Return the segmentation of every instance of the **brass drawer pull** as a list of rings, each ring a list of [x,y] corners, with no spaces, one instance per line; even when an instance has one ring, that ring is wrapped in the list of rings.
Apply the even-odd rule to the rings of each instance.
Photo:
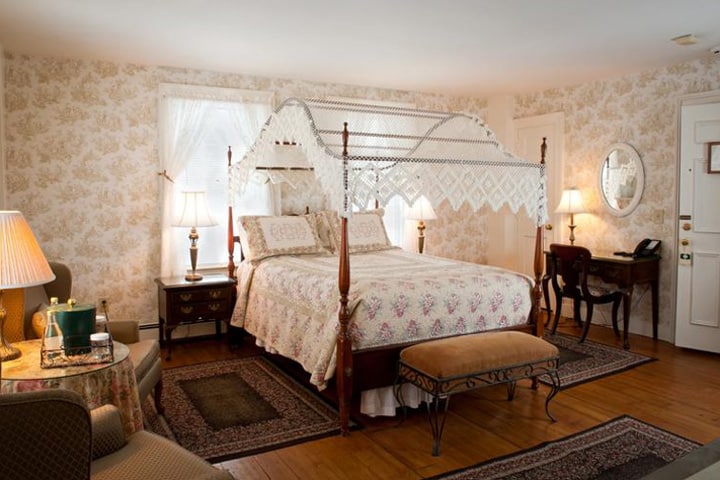
[[[210,290],[209,292],[209,296],[213,299],[218,299],[223,297],[224,291],[222,290]]]
[[[219,311],[221,309],[222,305],[218,303],[211,303],[213,304],[209,304],[208,307],[210,311],[215,312]]]
[[[193,296],[193,294],[189,293],[182,293],[184,294],[180,294],[180,299],[185,302],[187,302],[191,300]]]
[[[185,314],[189,314],[193,312],[194,308],[193,306],[181,306],[180,309],[181,313]]]

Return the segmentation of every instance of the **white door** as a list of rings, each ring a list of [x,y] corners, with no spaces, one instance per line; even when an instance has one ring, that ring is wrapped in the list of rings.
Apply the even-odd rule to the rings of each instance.
[[[546,160],[548,210],[550,217],[547,230],[544,230],[544,250],[550,242],[560,240],[560,232],[555,227],[554,208],[558,204],[562,190],[562,162],[564,122],[564,115],[559,112],[545,115],[516,119],[514,123],[515,133],[515,140],[514,153],[522,158],[539,163],[541,157],[540,146],[545,137],[547,142]],[[518,215],[516,242],[506,242],[514,247],[512,255],[519,262],[515,269],[533,277],[533,259],[536,231],[535,223],[524,215]]]
[[[686,104],[681,107],[680,118],[680,150],[678,254],[677,281],[676,322],[675,345],[706,351],[720,352],[720,208],[720,174],[709,174],[707,166],[707,142],[720,142],[720,98],[714,98],[702,104]]]

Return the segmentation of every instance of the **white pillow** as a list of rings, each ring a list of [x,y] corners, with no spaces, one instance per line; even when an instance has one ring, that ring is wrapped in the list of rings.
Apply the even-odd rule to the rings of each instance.
[[[247,248],[243,250],[246,260],[259,260],[270,256],[288,254],[308,254],[329,253],[327,249],[322,246],[315,227],[315,222],[307,216],[244,216],[239,218],[243,233],[247,240]]]
[[[365,252],[394,248],[389,239],[386,232],[383,220],[384,209],[377,209],[372,211],[353,214],[348,221],[348,244],[350,253]],[[335,215],[332,221],[330,222],[333,230],[333,239],[335,251],[339,250],[342,232],[340,219]]]

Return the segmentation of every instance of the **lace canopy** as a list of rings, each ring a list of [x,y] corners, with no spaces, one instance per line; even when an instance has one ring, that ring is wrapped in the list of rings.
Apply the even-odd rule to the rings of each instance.
[[[456,210],[465,202],[475,211],[486,205],[495,211],[506,205],[516,214],[521,208],[540,226],[547,221],[545,166],[512,156],[497,140],[494,134],[479,118],[465,114],[351,103],[326,100],[305,100],[290,98],[282,103],[267,121],[254,145],[244,158],[230,168],[231,189],[241,192],[254,169],[266,169],[271,181],[298,183],[290,172],[299,169],[312,169],[328,199],[330,205],[342,215],[349,216],[353,209],[365,210],[376,202],[383,207],[392,197],[398,195],[410,206],[422,195],[435,207],[445,200]],[[343,155],[343,127],[346,122],[348,131],[347,154]]]

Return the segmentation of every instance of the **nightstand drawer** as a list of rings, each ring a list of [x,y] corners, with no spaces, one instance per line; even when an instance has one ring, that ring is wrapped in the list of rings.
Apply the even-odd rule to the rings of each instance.
[[[231,295],[231,289],[226,287],[222,288],[211,288],[192,290],[186,290],[170,293],[170,302],[174,304],[182,304],[203,302],[210,301],[227,301]]]
[[[199,318],[217,318],[218,316],[225,317],[229,311],[229,302],[226,300],[222,301],[215,301],[191,304],[189,303],[172,304],[171,311],[171,315],[175,321],[182,321],[191,320]]]

